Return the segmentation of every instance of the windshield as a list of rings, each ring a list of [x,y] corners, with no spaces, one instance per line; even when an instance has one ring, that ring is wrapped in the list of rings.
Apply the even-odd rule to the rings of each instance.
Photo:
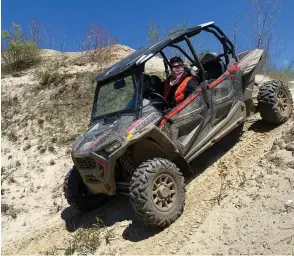
[[[110,82],[102,86],[101,87],[98,94],[98,99],[95,112],[94,113],[94,117],[100,116],[119,111],[126,109],[133,109],[135,106],[135,97],[134,90],[133,77],[134,76],[130,75],[115,81]]]

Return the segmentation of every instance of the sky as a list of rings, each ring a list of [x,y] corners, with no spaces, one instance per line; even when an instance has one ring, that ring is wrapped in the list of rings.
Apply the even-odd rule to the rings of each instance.
[[[249,21],[244,19],[245,14],[249,12],[249,0],[184,0],[186,1],[164,0],[92,0],[50,0],[45,1],[39,0],[2,0],[2,10],[1,29],[9,29],[13,20],[20,23],[23,29],[26,30],[30,19],[36,19],[43,22],[46,27],[51,28],[52,37],[56,38],[56,43],[55,48],[58,50],[57,38],[60,33],[66,37],[65,51],[79,51],[79,41],[84,40],[87,32],[87,24],[97,25],[106,28],[112,35],[117,37],[120,44],[126,45],[135,49],[148,45],[147,33],[148,29],[148,21],[152,20],[158,24],[161,28],[167,29],[177,24],[181,24],[186,22],[187,26],[193,26],[210,21],[215,21],[218,26],[227,34],[229,38],[232,37],[232,15],[237,20],[238,28],[237,40],[240,51],[252,46],[248,40],[249,36]],[[286,64],[294,58],[294,0],[280,0],[280,11],[273,30],[275,35],[274,54],[273,61],[278,66],[282,66]],[[209,40],[205,38],[204,45],[208,48],[213,47]],[[45,44],[44,47],[50,47]]]

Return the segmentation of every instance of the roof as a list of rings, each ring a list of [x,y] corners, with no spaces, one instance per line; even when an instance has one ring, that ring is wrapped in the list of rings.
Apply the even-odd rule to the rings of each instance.
[[[96,76],[96,81],[100,82],[111,79],[116,76],[133,68],[142,64],[147,61],[167,46],[171,43],[176,43],[183,40],[185,36],[191,37],[199,33],[203,28],[208,27],[214,24],[214,22],[208,22],[191,28],[185,29],[180,30],[170,34],[165,38],[158,42],[148,47],[142,48],[132,53],[106,70],[102,73]]]

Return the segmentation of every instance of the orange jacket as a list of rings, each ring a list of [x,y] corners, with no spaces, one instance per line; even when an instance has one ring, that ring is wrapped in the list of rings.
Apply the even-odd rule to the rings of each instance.
[[[176,104],[178,104],[184,100],[185,98],[185,94],[187,87],[188,84],[191,79],[193,79],[193,77],[189,76],[191,77],[186,77],[178,86],[175,92],[175,94],[174,96]],[[170,84],[169,79],[166,79],[164,85],[164,97],[167,101],[170,91]]]

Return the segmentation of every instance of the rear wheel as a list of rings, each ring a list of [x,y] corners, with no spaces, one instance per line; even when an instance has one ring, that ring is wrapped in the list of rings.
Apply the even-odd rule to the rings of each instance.
[[[88,211],[96,208],[102,204],[107,198],[108,196],[104,194],[90,194],[80,175],[74,166],[68,173],[65,178],[64,184],[63,187],[64,195],[70,205],[80,210],[84,211]]]
[[[287,121],[290,117],[292,113],[293,103],[292,96],[290,91],[287,85],[280,81],[274,80],[275,81],[270,81],[263,84],[259,91],[258,98],[257,96],[258,103],[258,107],[260,114],[263,119],[269,123],[274,124],[281,124]]]
[[[184,177],[177,167],[173,163],[166,159],[158,158],[154,158],[143,163],[136,169],[131,179],[130,192],[130,200],[136,214],[143,223],[150,226],[165,227],[169,226],[172,223],[180,216],[183,211],[185,200],[185,188]]]

